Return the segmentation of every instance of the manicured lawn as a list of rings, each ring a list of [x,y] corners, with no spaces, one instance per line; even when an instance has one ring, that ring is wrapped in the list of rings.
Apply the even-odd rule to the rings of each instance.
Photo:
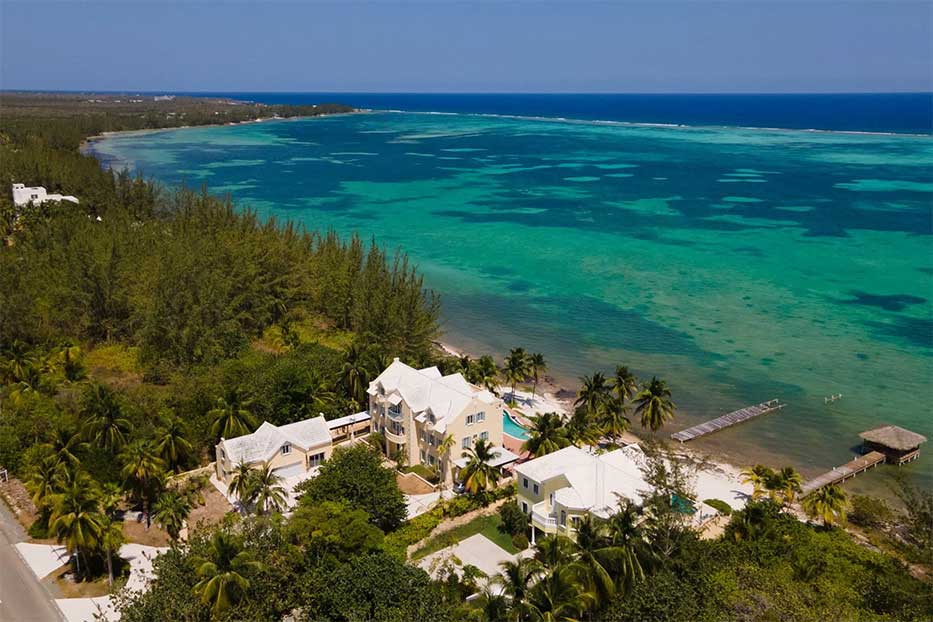
[[[412,559],[417,560],[455,544],[473,535],[482,534],[509,553],[514,554],[520,552],[512,545],[511,536],[500,532],[497,528],[501,523],[498,513],[490,516],[482,516],[431,539],[423,547],[412,554]]]

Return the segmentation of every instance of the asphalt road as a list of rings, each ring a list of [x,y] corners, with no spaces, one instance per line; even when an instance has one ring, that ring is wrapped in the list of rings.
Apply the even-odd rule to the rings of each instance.
[[[62,622],[63,618],[48,591],[37,579],[19,555],[13,545],[27,539],[21,527],[4,503],[0,500],[0,622]]]

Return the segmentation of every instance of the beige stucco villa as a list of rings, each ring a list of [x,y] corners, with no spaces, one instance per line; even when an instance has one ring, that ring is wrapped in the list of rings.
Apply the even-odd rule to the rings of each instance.
[[[217,479],[227,485],[231,483],[236,467],[242,462],[254,468],[271,467],[278,476],[288,479],[308,473],[329,458],[335,441],[352,440],[369,432],[370,420],[368,413],[362,412],[326,422],[323,415],[279,427],[265,421],[254,433],[231,439],[221,439],[215,449],[216,457],[215,470]]]
[[[518,458],[502,446],[504,404],[502,400],[487,390],[472,385],[459,373],[443,376],[436,366],[418,370],[395,359],[392,364],[370,383],[368,390],[373,429],[382,432],[386,439],[386,451],[390,456],[402,449],[410,465],[421,464],[436,469],[449,484],[461,468],[454,462],[460,460],[463,450],[472,447],[476,440],[482,438],[497,448],[497,467]],[[439,452],[439,448],[448,436],[454,440],[448,452]]]

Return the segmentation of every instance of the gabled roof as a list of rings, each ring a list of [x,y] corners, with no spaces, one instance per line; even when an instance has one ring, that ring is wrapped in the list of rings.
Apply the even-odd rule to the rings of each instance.
[[[445,432],[448,423],[461,414],[474,398],[488,404],[494,404],[498,398],[488,391],[473,386],[459,373],[442,376],[437,367],[430,367],[418,370],[400,362],[397,357],[369,386],[368,393],[373,396],[384,395],[390,403],[396,404],[403,400],[414,413],[431,413],[435,419],[435,429],[439,432]]]
[[[330,432],[323,416],[319,416],[279,427],[265,421],[254,433],[231,439],[222,439],[227,456],[235,464],[242,462],[249,464],[271,459],[286,442],[306,451],[312,448],[330,444],[331,440]]]
[[[859,435],[862,439],[900,451],[906,451],[919,447],[919,445],[927,441],[926,437],[922,435],[894,425],[883,425],[864,432]]]

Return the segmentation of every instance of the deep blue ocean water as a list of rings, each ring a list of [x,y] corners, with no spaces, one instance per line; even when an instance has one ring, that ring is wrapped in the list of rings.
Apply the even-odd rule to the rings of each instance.
[[[676,95],[660,94],[392,94],[362,93],[238,93],[190,93],[194,95],[224,96],[270,104],[288,104],[336,102],[366,109],[491,114],[685,125],[806,129],[933,134],[933,93],[860,94]]]
[[[848,461],[859,432],[882,422],[897,423],[933,438],[930,398],[933,380],[933,137],[917,128],[917,113],[929,96],[880,96],[885,105],[911,114],[881,114],[882,103],[863,104],[858,114],[829,113],[832,96],[801,96],[796,113],[779,110],[784,98],[727,97],[738,115],[738,101],[758,101],[745,109],[747,121],[732,123],[712,110],[687,112],[697,96],[663,96],[662,113],[643,103],[645,118],[606,119],[613,97],[627,106],[643,96],[528,96],[525,109],[514,96],[228,95],[268,102],[342,101],[362,107],[426,109],[422,112],[387,112],[112,136],[93,145],[100,158],[172,184],[206,185],[261,214],[347,235],[354,231],[409,254],[443,301],[445,340],[472,353],[502,353],[517,345],[545,354],[557,379],[573,387],[577,376],[626,362],[642,377],[658,375],[670,381],[680,411],[673,430],[774,396],[789,402],[787,409],[695,443],[740,461],[795,465],[809,475]],[[745,129],[729,125],[815,127],[819,116],[845,126],[846,132]],[[908,469],[933,486],[933,450]],[[884,485],[884,468],[854,483]],[[844,96],[850,107],[872,99]],[[633,125],[673,121],[682,127]],[[574,115],[567,107],[597,102]],[[853,118],[874,119],[873,125],[853,125]],[[841,393],[846,397],[829,405],[824,397]],[[437,109],[470,106],[464,113]]]

